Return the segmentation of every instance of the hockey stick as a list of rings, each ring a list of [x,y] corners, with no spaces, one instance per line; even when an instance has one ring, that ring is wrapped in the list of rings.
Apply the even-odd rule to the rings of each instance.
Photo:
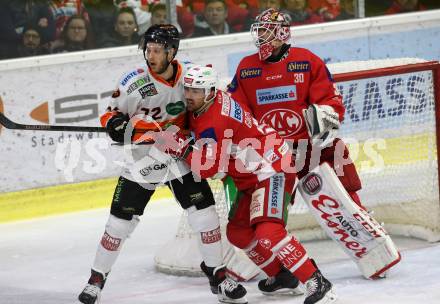
[[[103,133],[108,132],[106,128],[102,127],[73,126],[49,125],[34,125],[22,124],[16,123],[7,118],[1,111],[0,114],[0,124],[4,126],[4,127],[8,129],[23,130],[46,131],[56,131],[87,132],[101,132]],[[144,142],[137,143],[134,145],[149,145],[154,144],[154,141]],[[113,143],[112,145],[122,146],[125,145],[131,145],[132,143],[128,144],[122,143]],[[136,129],[135,131],[136,133],[141,132],[146,132],[142,129]]]
[[[7,118],[4,114],[0,112],[0,124],[4,126],[4,127],[8,129],[23,130],[46,131],[61,131],[84,132],[107,132],[107,129],[103,127],[97,127],[77,126],[73,126],[51,125],[36,125],[22,124],[16,123]]]

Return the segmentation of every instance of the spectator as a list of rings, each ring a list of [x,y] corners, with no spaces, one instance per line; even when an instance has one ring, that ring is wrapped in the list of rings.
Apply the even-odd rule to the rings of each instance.
[[[259,8],[260,12],[264,11],[270,8],[272,8],[276,10],[278,10],[281,8],[282,4],[282,0],[260,0],[259,3]]]
[[[53,49],[53,53],[69,52],[86,50],[93,49],[95,46],[94,36],[89,23],[83,16],[77,15],[69,18],[63,30],[61,37],[61,42],[59,46]]]
[[[23,27],[22,43],[18,45],[17,50],[17,56],[22,57],[34,56],[39,55],[48,54],[49,52],[46,46],[42,45],[43,37],[41,27],[36,24],[29,23]]]
[[[355,18],[355,9],[353,0],[340,0],[340,8],[341,10],[339,16],[338,14],[334,20],[337,21],[346,20]]]
[[[126,8],[127,7],[132,8],[135,14],[137,23],[138,30],[137,32],[141,37],[145,31],[149,28],[151,20],[151,13],[149,9],[149,4],[154,5],[157,1],[152,1],[130,0],[113,0],[114,5],[118,9]]]
[[[1,9],[0,10],[0,59],[4,59],[11,58],[16,56],[15,52],[18,44],[20,43],[20,33],[17,29],[18,24],[20,24],[19,18],[13,14],[10,1],[4,0],[0,0]]]
[[[244,23],[243,30],[246,31],[250,30],[251,26],[255,21],[256,16],[268,9],[272,8],[279,11],[282,6],[282,0],[258,0],[258,7],[252,6],[249,7],[249,14],[247,18],[245,19]]]
[[[56,30],[55,35],[55,39],[59,39],[66,23],[69,18],[74,15],[82,15],[89,22],[89,17],[87,12],[81,0],[50,0],[50,7],[55,20],[55,26]]]
[[[153,5],[150,11],[151,13],[151,25],[162,24],[166,24],[167,22],[167,9],[165,4],[158,3],[160,4]]]
[[[24,33],[23,28],[25,25],[32,24],[37,27],[38,27],[41,38],[43,41],[48,42],[55,40],[55,23],[54,18],[50,9],[48,1],[42,0],[24,0],[22,1],[10,1],[11,9],[15,19],[17,20],[16,29],[19,34]]]
[[[392,14],[405,13],[409,12],[416,11],[426,10],[426,7],[424,5],[420,4],[418,0],[394,0],[390,7],[385,11],[385,14]]]
[[[311,24],[315,23],[319,23],[325,21],[322,17],[314,13],[311,9],[307,7],[307,0],[284,0],[285,11],[284,9],[283,12],[291,17],[291,25]]]
[[[252,9],[258,9],[258,1],[256,0],[250,0],[246,1],[240,0],[230,0],[225,2],[229,5],[228,6],[229,8],[230,4],[234,4],[242,8],[247,10]]]
[[[137,44],[140,37],[136,34],[137,30],[137,23],[135,14],[132,8],[127,7],[121,9],[116,12],[113,21],[114,27],[113,32],[109,35],[105,35],[101,41],[100,46],[105,47],[111,47],[128,45]]]
[[[214,35],[227,34],[233,32],[226,20],[228,12],[227,7],[224,0],[207,0],[204,11],[204,16],[206,23],[207,27],[196,26],[194,32],[193,37],[197,37]]]
[[[340,1],[338,0],[310,0],[308,1],[309,5],[309,8],[316,13],[321,16],[324,20],[325,21],[331,21],[335,19],[340,13]]]
[[[112,28],[112,18],[114,13],[116,9],[110,1],[106,0],[85,0],[83,2],[86,9],[88,13],[90,21],[89,21],[91,29],[93,33],[94,37],[98,37],[102,32],[107,33],[111,32]]]

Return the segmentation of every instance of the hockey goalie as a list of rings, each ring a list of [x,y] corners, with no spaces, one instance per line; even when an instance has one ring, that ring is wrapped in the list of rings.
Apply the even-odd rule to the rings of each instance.
[[[300,183],[296,195],[302,195],[320,224],[331,238],[335,240],[356,262],[364,276],[368,278],[378,277],[400,260],[400,254],[386,232],[369,214],[363,206],[357,193],[361,188],[361,183],[347,148],[341,139],[336,136],[345,111],[341,96],[323,60],[307,49],[291,46],[290,19],[288,15],[273,9],[268,9],[260,14],[250,29],[258,52],[243,58],[239,64],[233,79],[228,88],[233,99],[247,104],[257,120],[268,125],[277,131],[280,136],[291,143],[295,159],[303,159],[302,163],[295,160],[295,169]]]

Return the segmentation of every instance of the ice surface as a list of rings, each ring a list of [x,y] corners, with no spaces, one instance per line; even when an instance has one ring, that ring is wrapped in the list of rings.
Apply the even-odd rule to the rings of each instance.
[[[79,303],[76,299],[88,279],[91,264],[108,215],[108,210],[103,209],[0,225],[0,304],[21,304],[25,303],[48,304]],[[156,251],[175,234],[181,209],[173,202],[167,201],[150,202],[137,229],[126,243],[110,275],[102,296],[102,304],[129,304],[153,303],[158,304],[207,303],[217,303],[216,297],[209,292],[207,278],[197,278],[177,277],[155,272],[153,258]],[[386,279],[373,281],[363,279],[356,267],[331,241],[310,242],[304,243],[310,255],[315,257],[324,275],[334,283],[341,304],[386,304],[395,303],[440,304],[440,244],[430,244],[420,241],[396,238],[396,242],[402,250],[402,262],[391,271]],[[256,288],[257,281],[246,282],[249,303],[288,304],[303,303],[303,297],[269,297],[261,295]]]

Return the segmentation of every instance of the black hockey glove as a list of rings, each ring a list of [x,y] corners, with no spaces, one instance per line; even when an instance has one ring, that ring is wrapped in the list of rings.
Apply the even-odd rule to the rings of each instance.
[[[128,121],[129,123],[129,118],[127,114],[119,113],[114,116],[110,118],[106,126],[108,133],[110,137],[113,141],[123,143],[124,141],[124,136],[127,125]],[[131,140],[131,135],[130,138]]]

